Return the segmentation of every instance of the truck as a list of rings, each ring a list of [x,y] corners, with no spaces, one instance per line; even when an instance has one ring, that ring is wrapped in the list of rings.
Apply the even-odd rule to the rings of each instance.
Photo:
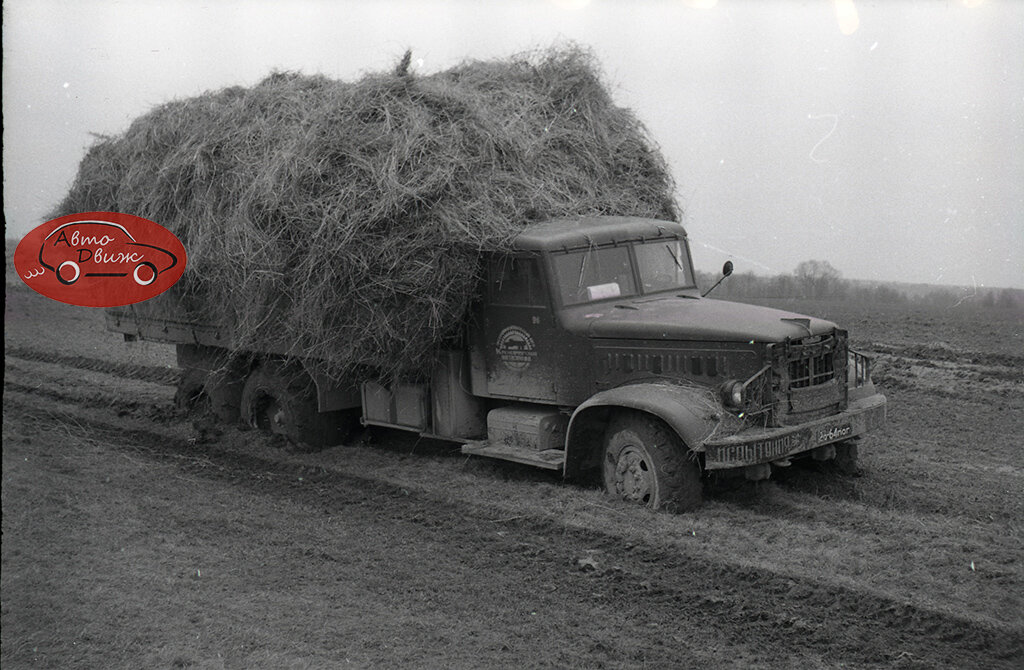
[[[293,443],[317,449],[343,441],[359,425],[389,427],[460,443],[463,453],[517,462],[560,472],[569,481],[599,480],[611,495],[654,508],[687,511],[701,505],[705,480],[712,475],[761,480],[798,459],[833,461],[843,468],[855,468],[860,439],[885,422],[886,399],[872,384],[869,357],[850,348],[846,331],[829,321],[775,309],[707,298],[697,286],[687,234],[680,223],[626,216],[584,216],[526,224],[505,251],[483,253],[480,283],[457,340],[440,347],[431,369],[399,379],[382,378],[369,370],[345,379],[331,378],[309,359],[279,351],[237,351],[229,325],[199,322],[187,313],[147,313],[145,303],[107,310],[106,327],[130,340],[141,339],[175,344],[182,373],[178,398],[207,398],[218,418],[281,434]]]

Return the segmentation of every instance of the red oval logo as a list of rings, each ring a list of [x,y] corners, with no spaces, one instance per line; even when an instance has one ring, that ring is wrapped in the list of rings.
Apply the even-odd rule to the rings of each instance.
[[[14,254],[14,264],[19,275],[28,286],[42,295],[64,303],[90,307],[113,307],[137,303],[156,296],[170,288],[183,274],[187,260],[184,247],[175,235],[155,222],[133,215],[109,212],[90,212],[64,216],[44,223],[27,234],[19,243]]]

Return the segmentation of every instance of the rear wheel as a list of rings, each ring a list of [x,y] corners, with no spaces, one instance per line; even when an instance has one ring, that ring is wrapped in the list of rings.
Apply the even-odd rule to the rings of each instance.
[[[245,374],[229,369],[210,370],[196,367],[184,367],[178,382],[175,402],[178,407],[189,412],[201,412],[209,410],[221,423],[232,424],[238,423],[240,415],[240,404]]]
[[[622,414],[614,420],[606,434],[603,463],[603,477],[606,490],[613,495],[656,509],[661,508],[677,512],[691,511],[702,503],[702,486],[700,466],[694,454],[688,450],[675,433],[659,420],[649,415],[631,412]]]
[[[229,424],[239,423],[241,395],[249,368],[249,360],[234,356],[224,348],[190,344],[178,344],[177,349],[178,366],[182,369],[176,400],[179,407],[191,410],[200,407],[210,410],[219,421]]]
[[[239,423],[241,412],[241,401],[245,378],[244,373],[237,370],[237,366],[230,366],[212,371],[208,375],[205,386],[205,390],[208,397],[210,408],[221,423],[234,424]]]
[[[183,410],[190,411],[196,409],[206,400],[204,388],[207,372],[203,370],[189,367],[182,369],[178,382],[175,397],[175,405]]]
[[[241,396],[242,419],[249,425],[284,437],[300,450],[313,451],[344,441],[353,427],[351,413],[346,411],[320,413],[317,409],[317,399],[315,387],[308,375],[300,366],[268,361],[256,368],[246,381]]]

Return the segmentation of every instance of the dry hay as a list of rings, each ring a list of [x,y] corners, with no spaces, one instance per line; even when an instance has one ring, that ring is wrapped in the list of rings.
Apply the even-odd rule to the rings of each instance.
[[[235,87],[165,104],[136,120],[122,136],[101,139],[84,157],[76,181],[54,215],[85,211],[120,211],[152,219],[176,233],[189,252],[189,267],[171,297],[197,307],[192,317],[232,325],[237,349],[284,351],[323,362],[321,369],[340,377],[364,366],[388,375],[408,375],[424,369],[439,346],[459,338],[467,308],[477,288],[481,252],[504,249],[527,223],[563,215],[620,214],[679,220],[672,179],[662,156],[632,112],[614,105],[589,52],[570,46],[494,61],[472,61],[433,75],[408,74],[408,55],[395,71],[350,82],[279,72],[250,88]],[[170,304],[170,299],[156,298],[150,307]]]

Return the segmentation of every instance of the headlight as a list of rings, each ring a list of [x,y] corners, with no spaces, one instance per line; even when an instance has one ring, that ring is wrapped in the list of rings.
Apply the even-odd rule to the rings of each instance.
[[[723,386],[722,393],[723,401],[727,406],[738,409],[744,408],[744,386],[743,382],[737,381],[728,382]]]

